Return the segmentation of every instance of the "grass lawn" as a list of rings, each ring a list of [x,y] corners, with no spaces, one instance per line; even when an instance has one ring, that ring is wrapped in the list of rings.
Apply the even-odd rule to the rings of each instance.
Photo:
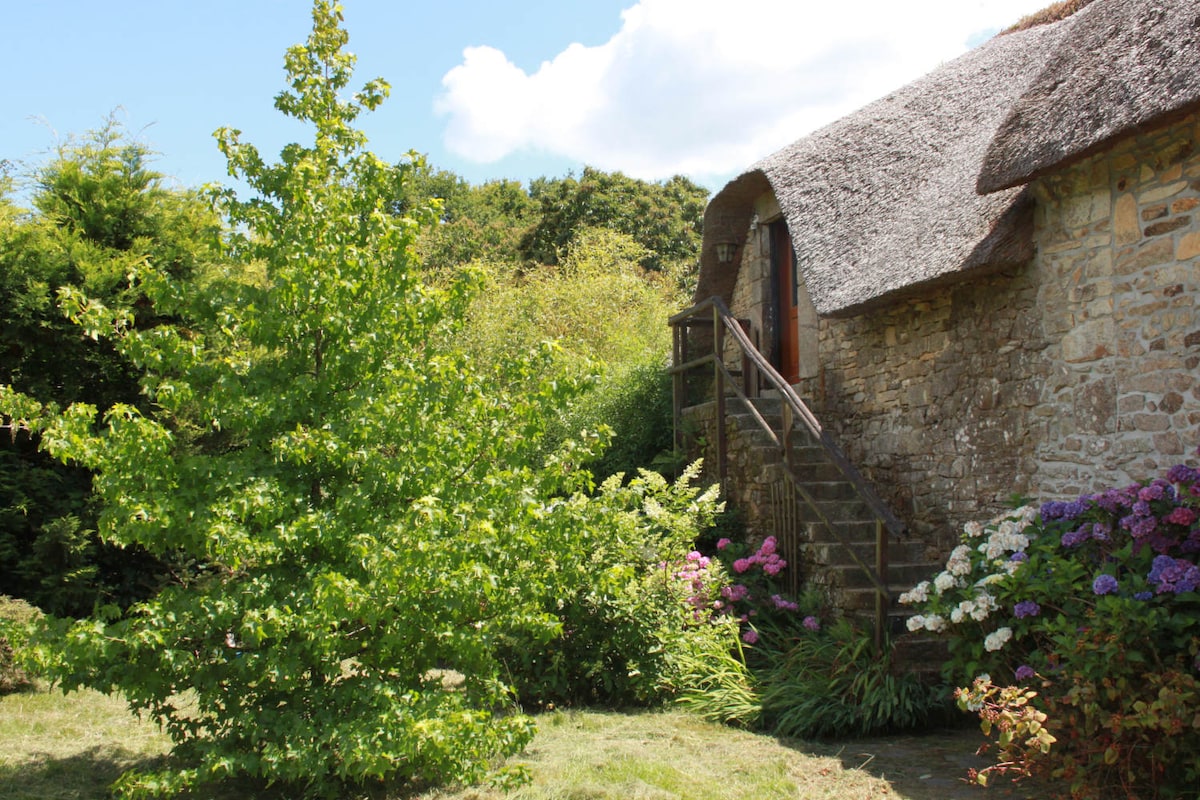
[[[992,800],[1044,796],[1032,788],[1018,792],[1005,787],[979,788],[960,782],[968,763],[982,764],[971,755],[979,740],[970,729],[917,736],[899,736],[839,743],[792,742],[709,724],[686,714],[672,711],[621,713],[569,711],[545,714],[538,719],[539,733],[530,748],[515,761],[529,765],[534,782],[508,795],[488,788],[438,789],[411,796],[410,800],[666,800],[758,800],[824,798],[831,800]],[[125,768],[154,760],[168,750],[167,740],[151,725],[131,717],[121,700],[90,692],[64,694],[52,691],[0,697],[0,798],[15,800],[98,800],[107,796],[107,787]],[[252,797],[254,792],[227,784],[196,799]]]

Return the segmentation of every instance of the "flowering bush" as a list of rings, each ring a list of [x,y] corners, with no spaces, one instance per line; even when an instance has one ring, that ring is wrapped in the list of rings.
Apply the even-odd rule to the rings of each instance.
[[[678,698],[682,704],[705,717],[743,726],[757,726],[783,736],[800,737],[857,735],[918,726],[943,704],[940,687],[929,687],[913,674],[896,674],[888,651],[876,653],[872,633],[850,619],[832,614],[826,597],[819,590],[809,590],[792,599],[777,585],[789,564],[778,552],[778,540],[769,535],[755,549],[722,536],[711,559],[694,552],[672,575],[686,584],[696,614],[709,613],[712,620],[741,624],[741,649],[722,669],[687,681]]]
[[[1041,684],[1035,702],[1059,742],[1049,749],[1023,748],[1031,771],[1068,781],[1075,797],[1107,796],[1118,788],[1130,797],[1177,797],[1179,788],[1200,779],[1200,565],[1200,471],[1180,464],[1155,481],[1011,511],[985,524],[969,523],[943,571],[899,598],[917,609],[908,627],[948,634],[951,652],[947,672],[960,685],[984,671],[1018,685]]]
[[[690,549],[691,543],[720,509],[715,487],[704,490],[694,484],[700,465],[696,461],[672,484],[657,473],[645,470],[625,484],[621,474],[608,479],[600,487],[604,518],[582,503],[576,505],[580,527],[595,530],[604,521],[605,536],[593,540],[587,561],[554,564],[557,591],[547,599],[545,614],[555,620],[556,635],[536,639],[519,630],[506,631],[499,639],[499,657],[521,703],[531,707],[589,704],[613,707],[654,704],[677,692],[679,664],[697,650],[722,646],[727,652],[737,644],[733,627],[713,624],[715,599],[724,581],[721,565]],[[704,662],[690,658],[691,667],[704,671]]]

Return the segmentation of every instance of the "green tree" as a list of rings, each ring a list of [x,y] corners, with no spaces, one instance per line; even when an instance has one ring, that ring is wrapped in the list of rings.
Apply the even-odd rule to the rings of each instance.
[[[618,172],[608,173],[586,166],[580,178],[538,179],[530,185],[530,195],[540,208],[537,223],[527,232],[521,243],[522,254],[526,260],[541,264],[557,264],[562,251],[586,228],[607,228],[628,235],[646,249],[640,265],[647,270],[666,271],[693,264],[698,255],[707,190],[678,175],[662,183],[651,183],[630,178]]]
[[[672,445],[670,382],[664,368],[669,357],[670,333],[666,319],[685,302],[672,279],[641,267],[647,250],[627,235],[600,228],[582,230],[564,251],[562,262],[555,266],[523,267],[512,264],[492,264],[485,270],[486,284],[469,311],[468,325],[457,337],[477,361],[489,363],[510,359],[532,344],[544,339],[554,341],[553,361],[547,368],[564,379],[588,377],[587,390],[556,411],[547,446],[585,430],[609,429],[615,434],[611,443],[590,466],[601,477],[646,467]]]
[[[138,328],[131,310],[106,306],[74,289],[63,292],[68,309],[92,336],[115,332],[118,350],[144,371],[154,414],[121,403],[106,411],[99,435],[93,429],[96,407],[77,403],[62,412],[7,389],[0,390],[0,410],[16,425],[38,430],[49,452],[95,470],[103,534],[110,542],[190,555],[197,566],[123,617],[80,622],[69,631],[60,677],[64,685],[119,691],[172,735],[178,760],[167,772],[127,775],[120,788],[127,794],[164,793],[233,775],[291,783],[310,794],[333,795],[348,781],[475,779],[494,758],[518,751],[532,736],[532,722],[514,709],[497,654],[498,637],[545,641],[561,630],[553,602],[593,576],[586,556],[610,537],[637,528],[639,568],[680,556],[694,525],[661,526],[640,510],[641,493],[611,482],[597,499],[583,493],[591,478],[576,467],[588,448],[569,442],[548,459],[541,450],[545,427],[573,388],[545,371],[546,358],[536,353],[478,365],[455,343],[475,281],[426,282],[412,255],[417,231],[436,212],[414,206],[405,217],[391,212],[415,166],[386,164],[368,152],[354,120],[383,101],[388,85],[378,79],[344,99],[353,63],[337,5],[316,0],[312,36],[285,56],[290,88],[277,96],[276,108],[314,128],[313,144],[286,146],[279,163],[269,164],[232,129],[217,132],[231,169],[257,193],[246,201],[224,192],[235,259],[262,267],[261,281],[182,282],[149,261],[136,266],[134,286],[162,313],[196,320],[192,325]],[[708,497],[683,504],[693,521],[712,509]],[[488,391],[522,385],[523,392]]]
[[[424,163],[418,163],[403,195],[393,208],[398,213],[428,204],[431,199],[440,203],[438,224],[422,235],[416,248],[421,261],[431,271],[451,271],[475,261],[500,262],[517,262],[520,258],[520,240],[536,219],[537,207],[523,186],[517,181],[499,180],[473,186],[464,179],[447,170],[436,170]]]
[[[160,324],[155,308],[129,282],[130,271],[149,260],[180,280],[196,280],[218,253],[220,224],[209,203],[194,193],[167,189],[159,174],[148,168],[149,150],[128,138],[111,119],[103,128],[60,144],[55,157],[34,172],[31,213],[0,197],[0,368],[0,383],[60,405],[83,401],[104,409],[118,403],[145,405],[139,386],[140,371],[105,338],[85,336],[59,309],[56,290],[68,285],[115,308],[129,309],[140,328]],[[148,593],[160,566],[137,550],[122,551],[102,544],[95,535],[96,513],[89,470],[65,465],[38,451],[36,437],[20,434],[0,438],[0,591],[22,597],[55,614],[84,615],[98,602],[128,603]]]

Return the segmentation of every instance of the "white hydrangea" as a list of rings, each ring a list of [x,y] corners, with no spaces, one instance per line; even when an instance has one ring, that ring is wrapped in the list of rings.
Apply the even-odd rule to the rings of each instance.
[[[992,652],[1000,650],[1012,637],[1013,633],[1011,628],[1007,627],[1001,627],[987,636],[984,642],[984,646],[986,650]]]
[[[966,615],[962,607],[963,603],[951,610],[950,617],[950,621],[954,624],[959,624],[965,619]]]
[[[912,615],[906,622],[906,626],[909,631],[912,632],[918,631],[923,629],[925,624],[925,617],[922,615]]]
[[[946,620],[942,616],[935,614],[931,614],[925,617],[924,624],[925,628],[930,631],[935,633],[943,631],[946,627]]]
[[[981,593],[976,597],[971,610],[967,612],[975,621],[981,621],[987,618],[989,612],[999,607],[994,597],[986,593]]]
[[[976,538],[983,534],[984,528],[982,524],[976,521],[969,521],[964,526],[964,533],[970,538]]]
[[[942,594],[959,584],[956,578],[948,571],[943,571],[934,578],[934,585],[938,594]]]
[[[928,600],[928,590],[930,585],[929,581],[922,581],[911,590],[900,595],[899,600],[900,604],[909,604],[925,602]]]
[[[970,548],[966,545],[959,545],[952,551],[947,563],[947,571],[956,576],[965,575],[971,571]]]
[[[1010,575],[1016,572],[1023,562],[1010,560],[1004,560],[1001,565],[1002,568],[1006,574]]]
[[[992,573],[976,581],[975,586],[980,588],[1000,582],[1006,577],[1006,573]],[[1002,563],[1009,563],[1007,562],[999,562]]]

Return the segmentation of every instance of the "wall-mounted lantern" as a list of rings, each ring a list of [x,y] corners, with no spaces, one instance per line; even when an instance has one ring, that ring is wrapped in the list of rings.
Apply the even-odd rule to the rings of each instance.
[[[727,264],[732,261],[739,245],[735,242],[720,242],[715,245],[716,254],[718,263],[723,264]]]

